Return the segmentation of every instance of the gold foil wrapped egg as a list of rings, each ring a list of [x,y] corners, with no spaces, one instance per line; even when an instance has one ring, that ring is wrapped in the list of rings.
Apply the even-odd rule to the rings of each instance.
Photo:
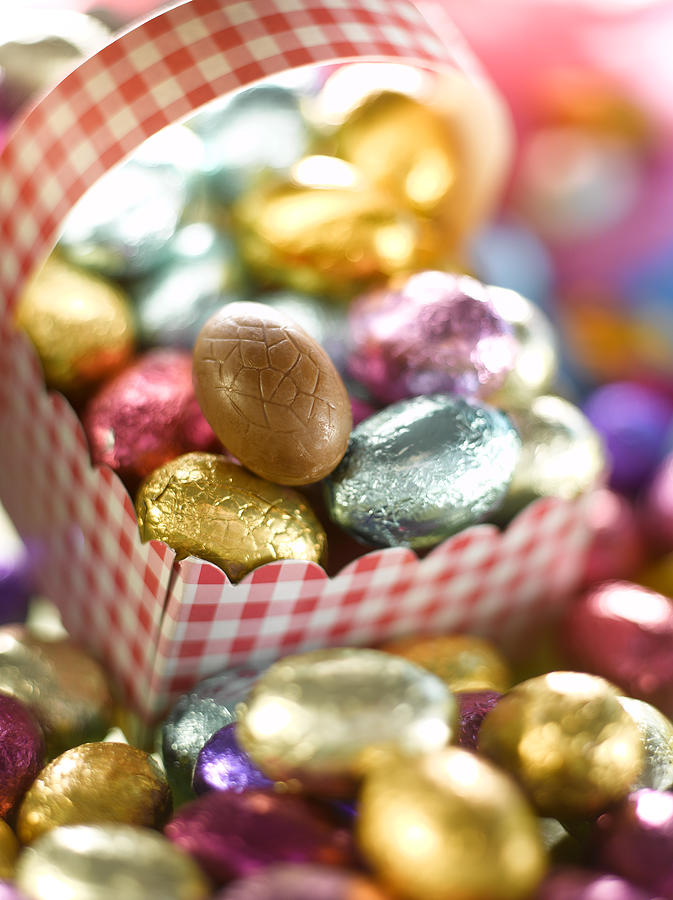
[[[42,836],[31,847],[24,850],[17,871],[17,887],[33,900],[142,900],[203,900],[210,896],[209,885],[195,862],[160,834],[141,828],[115,824],[93,826],[81,825],[59,827]]]
[[[110,728],[113,712],[113,701],[104,671],[100,664],[68,638],[55,640],[42,640],[29,633],[22,625],[0,627],[0,692],[14,696],[28,707],[41,725],[45,738],[47,756],[51,758],[80,743],[102,739]]]
[[[455,727],[457,711],[455,700],[440,680],[407,660],[375,650],[350,648],[336,648],[286,657],[269,668],[255,684],[246,702],[238,707],[237,739],[243,748],[268,777],[278,781],[293,781],[320,794],[349,796],[358,780],[370,765],[393,752],[413,756],[440,748],[448,742]]]
[[[180,559],[192,555],[218,564],[232,580],[238,580],[254,568],[270,561],[289,558],[320,562],[326,553],[325,532],[303,497],[294,490],[267,482],[221,456],[196,452],[183,455],[155,470],[141,485],[135,502],[142,541],[158,539],[170,544]]]
[[[129,302],[121,289],[52,255],[27,285],[19,301],[16,316],[19,326],[24,329],[35,346],[42,365],[47,386],[68,395],[77,397],[121,369],[131,357],[134,349],[134,325]]]
[[[62,825],[109,823],[113,822],[150,828],[163,826],[173,810],[170,789],[165,777],[150,755],[126,744],[111,742],[87,743],[70,749],[47,765],[27,792],[20,806],[17,819],[17,835],[22,843],[30,843],[47,831]]]
[[[673,787],[673,723],[654,706],[638,699],[620,696],[618,701],[634,722],[639,732],[643,748],[644,764],[638,778],[632,786],[632,790],[647,788],[663,791]]]
[[[604,679],[583,673],[556,671],[524,681],[508,692],[484,718],[479,735],[479,750],[517,778],[542,814],[557,817],[594,815],[626,795],[640,773],[643,765],[643,753],[640,735],[632,719],[622,707],[617,690]]]
[[[400,205],[427,216],[450,219],[460,164],[450,123],[430,106],[410,96],[390,91],[381,91],[366,98],[345,120],[335,134],[336,155],[350,162],[363,173],[369,182],[396,198]]]
[[[409,637],[388,642],[380,647],[382,651],[401,656],[426,669],[444,681],[452,692],[482,691],[486,690],[503,692],[510,686],[512,679],[507,662],[492,644],[481,638],[469,635],[446,635],[431,637]]]
[[[360,797],[358,835],[362,852],[381,880],[398,896],[413,900],[520,900],[531,896],[546,871],[546,854],[534,814],[516,784],[487,761],[464,750],[447,748],[412,760],[406,759],[391,760],[372,770],[365,779]]]
[[[20,849],[19,843],[14,833],[8,824],[4,820],[0,819],[0,879],[4,880],[8,880],[12,878],[14,874],[15,865]]]
[[[360,173],[346,161],[326,156],[310,156],[294,165],[286,182],[270,182],[245,195],[234,210],[241,252],[246,263],[262,281],[311,293],[348,297],[372,282],[383,280],[397,272],[431,267],[441,256],[439,236],[433,227],[402,208],[394,199],[367,184]]]
[[[512,406],[525,406],[534,398],[549,391],[556,377],[558,366],[557,342],[550,322],[537,306],[518,292],[501,287],[489,286],[489,299],[502,319],[512,327],[518,346],[513,368],[508,372],[503,383],[497,391],[488,397],[488,403],[507,409]]]
[[[521,439],[521,453],[504,501],[497,513],[497,521],[507,521],[532,501],[545,496],[555,496],[570,500],[582,495],[601,485],[606,473],[606,455],[600,436],[581,410],[563,398],[548,395],[533,398],[523,405],[507,407],[507,414],[514,424]]]

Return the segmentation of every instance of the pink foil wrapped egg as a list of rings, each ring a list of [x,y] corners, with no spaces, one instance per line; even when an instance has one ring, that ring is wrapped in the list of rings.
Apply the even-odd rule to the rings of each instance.
[[[364,295],[355,302],[348,315],[352,349],[348,364],[349,372],[380,401],[389,403],[423,394],[456,393],[467,397],[485,399],[499,387],[514,364],[518,346],[510,325],[497,313],[490,300],[488,288],[471,277],[436,271],[424,271],[388,287]]]
[[[83,422],[94,464],[110,466],[130,488],[160,465],[189,451],[213,449],[217,442],[196,401],[192,384],[192,366],[190,353],[173,349],[150,351],[104,386],[90,401],[84,413]]]

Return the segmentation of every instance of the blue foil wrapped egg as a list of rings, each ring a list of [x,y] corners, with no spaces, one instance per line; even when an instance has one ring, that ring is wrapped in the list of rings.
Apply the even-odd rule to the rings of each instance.
[[[502,412],[447,394],[436,394],[399,402],[366,419],[353,430],[346,454],[339,465],[325,481],[327,507],[333,520],[360,541],[373,547],[408,546],[415,549],[429,548],[462,529],[479,521],[503,500],[519,457],[520,439],[510,420]]]

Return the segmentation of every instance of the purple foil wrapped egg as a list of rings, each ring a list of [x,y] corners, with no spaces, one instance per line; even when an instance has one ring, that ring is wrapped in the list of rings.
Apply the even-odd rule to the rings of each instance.
[[[600,816],[596,823],[595,844],[595,858],[599,864],[642,887],[658,898],[673,900],[673,793],[643,789],[632,793],[616,808]]]
[[[568,866],[555,869],[544,879],[535,895],[534,900],[652,900],[650,893],[614,874],[587,870]]]
[[[165,349],[149,352],[106,384],[90,401],[84,413],[83,422],[93,462],[109,466],[131,487],[159,466],[189,451],[212,449],[218,442],[200,411],[192,385],[192,356],[185,351]]]
[[[376,884],[356,873],[320,865],[304,865],[280,864],[235,882],[216,896],[214,900],[384,900],[388,897]]]
[[[454,695],[458,704],[459,718],[457,741],[458,746],[471,750],[477,750],[479,729],[485,716],[495,705],[502,696],[500,692],[490,690],[459,692]]]
[[[321,863],[347,866],[355,862],[352,838],[348,830],[336,824],[326,811],[299,796],[259,790],[250,790],[242,793],[227,791],[214,791],[183,807],[165,828],[166,836],[194,858],[217,884],[249,875],[274,863],[286,862],[303,863]]]
[[[5,817],[11,812],[35,779],[43,765],[44,757],[44,742],[41,730],[33,716],[23,704],[11,696],[0,694],[0,816]]]
[[[199,795],[215,790],[240,792],[253,788],[264,788],[271,787],[273,783],[253,764],[249,757],[241,748],[236,738],[236,724],[232,723],[216,731],[202,748],[198,756],[193,775],[193,788],[195,793]]]
[[[599,585],[580,596],[567,610],[563,623],[563,640],[572,660],[578,669],[600,675],[618,685],[627,694],[652,703],[669,717],[673,714],[673,603],[666,597],[636,584],[623,581],[610,581]]]
[[[28,552],[18,537],[5,512],[0,505],[0,624],[25,621],[31,586],[31,560]]]
[[[673,424],[673,402],[658,390],[633,382],[624,381],[607,384],[594,391],[583,405],[585,413],[603,440],[611,466],[610,486],[623,492],[633,492],[643,487],[651,476],[669,448],[670,431]]]
[[[348,365],[351,375],[365,385],[377,400],[388,403],[424,394],[446,392],[479,399],[487,398],[501,385],[514,364],[518,348],[511,326],[497,313],[490,299],[487,287],[471,277],[436,271],[426,271],[411,276],[404,281],[386,289],[374,291],[359,298],[350,309],[349,325],[352,348]]]
[[[642,524],[648,535],[662,550],[673,551],[673,453],[670,453],[659,466],[648,488],[643,501],[642,518]]]

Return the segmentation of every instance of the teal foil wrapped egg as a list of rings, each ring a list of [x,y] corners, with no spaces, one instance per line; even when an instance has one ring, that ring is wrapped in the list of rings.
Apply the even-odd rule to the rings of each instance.
[[[455,533],[479,521],[502,502],[519,457],[520,439],[510,420],[502,412],[447,394],[437,394],[401,401],[368,418],[353,430],[346,453],[340,464],[325,481],[327,506],[332,519],[362,542],[374,546],[408,546],[415,549],[430,548]]]

